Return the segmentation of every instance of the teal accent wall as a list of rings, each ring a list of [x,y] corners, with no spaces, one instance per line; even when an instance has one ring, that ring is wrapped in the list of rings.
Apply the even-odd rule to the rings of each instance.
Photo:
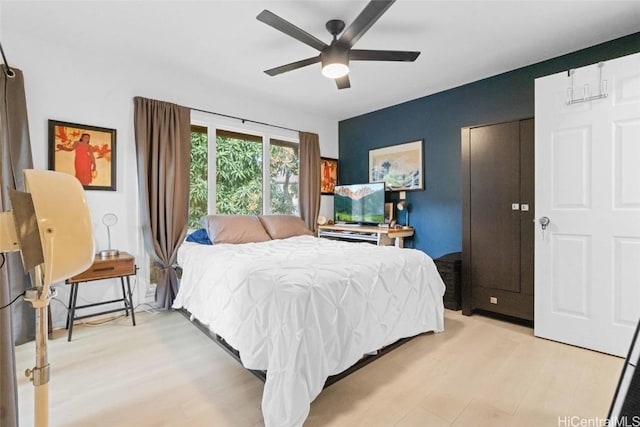
[[[461,251],[462,220],[460,128],[534,117],[534,79],[567,70],[635,53],[640,52],[640,32],[585,49],[448,90],[352,118],[339,122],[339,183],[344,184],[368,182],[368,151],[372,149],[420,139],[424,139],[425,190],[407,192],[407,200],[411,207],[409,221],[416,229],[413,245],[433,258],[452,252]],[[461,66],[474,66],[461,59]],[[397,192],[389,196],[397,199]],[[402,212],[399,219],[405,220]]]

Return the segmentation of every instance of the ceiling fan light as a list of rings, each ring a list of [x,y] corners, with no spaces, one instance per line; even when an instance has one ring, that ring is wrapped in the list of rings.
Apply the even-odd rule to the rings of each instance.
[[[322,74],[326,77],[336,79],[334,78],[339,78],[344,76],[348,74],[349,70],[348,66],[344,64],[340,63],[330,63],[332,64],[327,64],[323,66],[322,70]]]
[[[322,52],[321,51],[322,73],[326,77],[334,79],[342,77],[348,74],[349,70],[348,63],[349,59],[348,54],[348,50],[342,47],[333,44]]]

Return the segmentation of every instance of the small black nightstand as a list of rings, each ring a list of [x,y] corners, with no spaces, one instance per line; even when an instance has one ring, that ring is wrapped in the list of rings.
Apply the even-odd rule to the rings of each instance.
[[[455,253],[451,253],[434,260],[434,262],[442,279],[446,286],[446,290],[443,298],[444,306],[449,309],[454,310],[461,310],[461,252],[457,252]]]

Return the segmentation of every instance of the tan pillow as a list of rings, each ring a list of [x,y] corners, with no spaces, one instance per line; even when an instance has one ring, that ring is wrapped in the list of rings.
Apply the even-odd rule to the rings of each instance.
[[[273,239],[284,239],[290,237],[302,235],[314,235],[307,227],[300,217],[289,215],[261,215],[259,218],[264,228],[271,237]]]
[[[209,238],[213,244],[222,243],[227,243],[236,244],[268,241],[270,238],[256,215],[209,215],[201,218],[201,225],[207,232]]]

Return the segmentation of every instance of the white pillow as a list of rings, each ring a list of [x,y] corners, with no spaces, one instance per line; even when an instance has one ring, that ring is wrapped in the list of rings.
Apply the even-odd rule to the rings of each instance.
[[[270,238],[257,216],[253,215],[209,215],[201,218],[201,224],[202,228],[206,229],[210,240],[213,244],[222,243],[229,243],[234,244],[260,242],[268,241]]]
[[[313,236],[313,234],[307,227],[300,217],[289,215],[261,215],[259,218],[266,231],[272,239],[284,239],[290,237],[302,235],[309,235]]]

